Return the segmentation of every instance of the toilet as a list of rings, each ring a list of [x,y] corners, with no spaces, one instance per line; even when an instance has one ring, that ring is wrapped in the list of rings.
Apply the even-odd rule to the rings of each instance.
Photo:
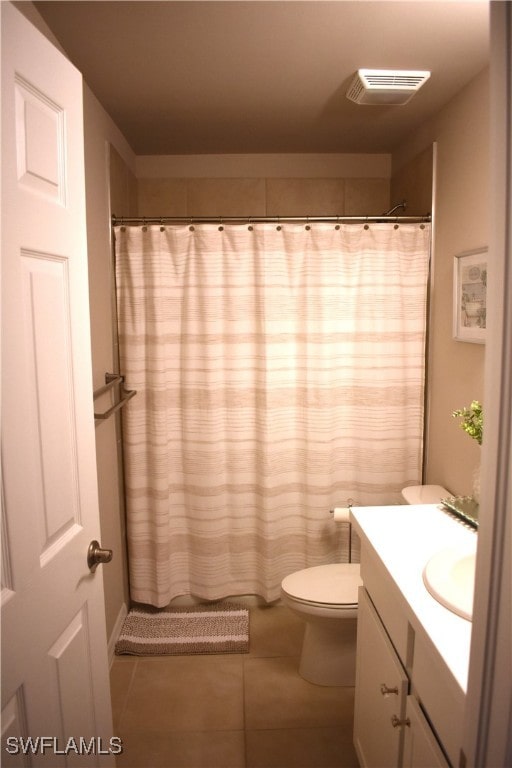
[[[303,569],[285,577],[281,585],[281,597],[287,607],[306,621],[306,625],[298,674],[310,682],[327,686],[352,686],[355,682],[355,665],[358,589],[362,585],[359,563],[337,563]]]
[[[293,573],[283,579],[281,586],[281,599],[288,608],[306,622],[305,631],[298,673],[309,682],[326,686],[353,686],[355,682],[355,668],[358,592],[362,583],[359,563],[337,563],[307,568]],[[410,486],[401,491],[406,504],[435,504],[450,493],[440,486]]]

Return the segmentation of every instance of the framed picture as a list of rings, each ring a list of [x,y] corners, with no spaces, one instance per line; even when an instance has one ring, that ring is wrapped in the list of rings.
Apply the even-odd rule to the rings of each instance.
[[[486,306],[488,247],[462,253],[454,257],[454,291],[453,314],[453,335],[456,340],[475,343],[485,343],[486,331]]]

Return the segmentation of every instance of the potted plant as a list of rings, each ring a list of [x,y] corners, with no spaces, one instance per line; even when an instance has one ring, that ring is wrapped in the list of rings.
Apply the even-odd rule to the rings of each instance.
[[[482,444],[483,432],[483,408],[479,401],[473,400],[468,408],[466,407],[453,411],[453,417],[461,417],[460,427],[471,437],[477,441],[480,446]]]
[[[469,406],[453,411],[453,417],[461,419],[460,426],[471,438],[477,441],[480,446],[482,445],[483,435],[483,407],[479,401],[473,400]],[[480,492],[480,464],[476,469],[473,476],[473,496],[475,501],[479,502]]]

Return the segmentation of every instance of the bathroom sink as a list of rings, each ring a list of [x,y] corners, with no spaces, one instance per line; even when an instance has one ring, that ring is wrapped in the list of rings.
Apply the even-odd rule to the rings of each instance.
[[[475,572],[476,541],[474,547],[458,548],[446,548],[435,554],[428,562],[423,571],[424,584],[431,595],[441,604],[456,614],[470,621],[472,620]]]

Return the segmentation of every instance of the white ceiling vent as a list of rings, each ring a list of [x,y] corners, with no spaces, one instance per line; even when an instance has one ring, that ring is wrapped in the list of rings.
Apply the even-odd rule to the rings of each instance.
[[[346,94],[347,98],[359,104],[382,105],[403,105],[409,101],[430,76],[430,71],[385,70],[359,69]]]

